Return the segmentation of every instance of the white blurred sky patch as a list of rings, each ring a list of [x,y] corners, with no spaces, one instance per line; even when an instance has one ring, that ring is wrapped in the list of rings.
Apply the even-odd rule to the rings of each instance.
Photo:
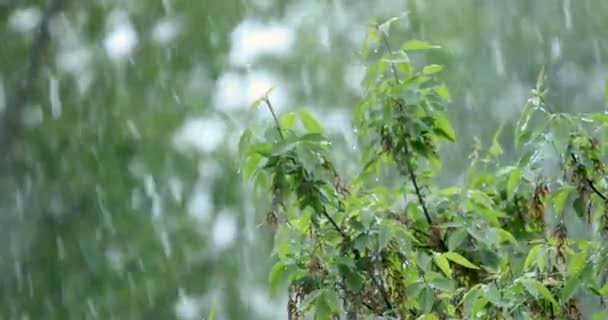
[[[168,18],[161,18],[155,25],[152,30],[151,35],[152,41],[157,45],[161,46],[169,44],[178,36],[181,30],[181,26],[174,19]]]
[[[108,31],[103,41],[103,46],[106,53],[111,60],[119,61],[129,57],[136,47],[138,43],[138,36],[136,31],[128,16],[128,14],[122,11],[114,11],[109,14],[106,27]]]
[[[238,73],[230,71],[224,73],[217,81],[213,99],[213,103],[217,109],[228,112],[240,110],[246,111],[253,102],[264,94],[271,88],[274,88],[269,96],[273,104],[277,111],[284,109],[287,102],[287,96],[286,83],[274,74],[267,71],[259,70],[242,75]]]
[[[230,61],[235,65],[244,66],[252,63],[257,58],[262,55],[283,55],[289,52],[293,46],[294,40],[294,33],[292,29],[285,25],[276,23],[262,23],[257,21],[245,20],[235,28],[231,35],[232,45],[232,49],[230,53]]]
[[[237,223],[235,213],[228,209],[224,209],[218,213],[218,214],[212,228],[212,242],[215,250],[222,251],[228,248],[235,242],[237,234]]]
[[[175,304],[175,313],[178,319],[183,320],[189,320],[200,319],[200,309],[199,300],[185,293],[184,289],[179,288],[178,293],[178,299]]]
[[[187,119],[181,127],[176,133],[174,137],[174,145],[178,150],[183,151],[194,150],[203,153],[209,153],[214,151],[223,143],[227,128],[223,120],[218,117],[205,118],[203,117],[193,117]]]
[[[29,7],[25,8],[20,8],[15,10],[10,16],[8,20],[8,27],[14,31],[24,33],[28,32],[32,32],[38,25],[42,18],[41,10],[36,7]]]

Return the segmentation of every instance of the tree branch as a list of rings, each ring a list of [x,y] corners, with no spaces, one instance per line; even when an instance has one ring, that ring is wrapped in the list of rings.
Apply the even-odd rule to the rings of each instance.
[[[588,178],[586,176],[585,180],[588,185],[594,192],[599,197],[606,202],[608,202],[608,198],[602,194],[602,192],[597,189],[593,182]],[[571,153],[570,155],[574,162],[574,163],[578,164],[579,163],[574,153]]]
[[[406,164],[408,171],[410,179],[414,187],[417,198],[422,209],[428,224],[433,228],[435,228],[435,226],[428,211],[424,197],[418,184],[417,178],[411,161],[411,157],[408,146],[407,140],[404,144],[404,153],[406,160]],[[395,65],[392,61],[390,64],[393,75],[397,84],[399,84],[400,80]],[[382,34],[381,36],[390,54],[392,54],[392,50],[386,34],[379,30]],[[447,247],[440,236],[438,239],[443,250],[447,250]]]
[[[4,162],[8,156],[9,152],[14,136],[18,134],[21,113],[27,101],[27,98],[33,95],[32,92],[35,81],[38,78],[41,62],[50,41],[50,37],[48,27],[50,20],[54,14],[61,10],[63,6],[63,0],[50,0],[44,12],[41,20],[35,33],[32,46],[27,60],[24,74],[17,85],[16,91],[12,101],[9,102],[5,111],[0,120],[0,163]]]

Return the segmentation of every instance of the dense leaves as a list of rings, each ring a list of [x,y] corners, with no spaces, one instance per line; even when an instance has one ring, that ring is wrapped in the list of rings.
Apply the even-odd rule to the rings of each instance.
[[[594,295],[588,317],[600,317],[606,302],[608,216],[605,212],[607,182],[604,177],[605,146],[601,140],[607,134],[605,114],[575,114],[555,113],[544,97],[544,72],[540,75],[515,129],[515,144],[522,155],[515,164],[500,166],[498,158],[502,150],[497,138],[500,128],[487,152],[477,145],[470,156],[471,163],[463,185],[437,189],[432,180],[442,171],[438,150],[443,142],[456,142],[456,134],[444,112],[450,96],[446,86],[439,79],[442,66],[433,64],[417,69],[411,63],[406,52],[440,48],[419,40],[407,40],[396,53],[390,50],[390,21],[373,26],[365,38],[364,50],[372,45],[386,47],[386,53],[369,64],[363,85],[365,91],[353,114],[361,150],[361,171],[357,176],[341,177],[329,157],[330,143],[319,123],[305,112],[276,116],[268,96],[263,101],[276,120],[265,139],[254,140],[250,131],[244,132],[241,147],[247,176],[262,177],[272,204],[265,221],[275,230],[275,250],[277,261],[270,274],[270,286],[275,291],[283,280],[289,284],[289,319],[300,319],[308,313],[322,320],[345,314],[347,319],[367,318],[374,315],[392,319],[551,319],[583,319],[580,300]],[[400,181],[399,185],[385,184],[377,178],[379,172],[388,172]],[[297,117],[304,127],[300,130],[293,125]]]

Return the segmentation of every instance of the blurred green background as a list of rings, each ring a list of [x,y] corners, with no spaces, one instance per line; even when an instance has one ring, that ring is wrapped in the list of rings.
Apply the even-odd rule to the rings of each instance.
[[[406,40],[419,39],[443,46],[442,50],[415,56],[416,61],[446,65],[443,76],[453,99],[448,111],[458,136],[458,143],[443,149],[444,169],[438,184],[459,184],[475,136],[487,144],[502,123],[505,161],[513,157],[509,134],[542,66],[547,70],[550,103],[557,111],[602,111],[608,46],[604,40],[608,34],[608,2],[593,0],[528,1],[350,0],[222,0],[180,1],[176,0],[36,0],[0,0],[0,111],[8,144],[0,144],[0,319],[203,319],[214,307],[216,319],[286,319],[285,297],[270,297],[266,291],[267,274],[271,265],[272,234],[256,225],[261,224],[269,199],[251,192],[251,186],[240,178],[237,142],[243,128],[271,122],[265,110],[249,111],[250,102],[273,86],[270,98],[279,111],[307,109],[320,118],[335,143],[334,156],[346,180],[356,172],[358,151],[350,118],[360,92],[359,83],[366,69],[358,56],[369,20],[381,21],[407,12],[407,16],[392,25],[391,40],[395,48]],[[62,9],[49,20],[49,46],[43,49],[33,82],[25,90],[25,104],[16,102],[45,9],[51,1],[61,1]]]

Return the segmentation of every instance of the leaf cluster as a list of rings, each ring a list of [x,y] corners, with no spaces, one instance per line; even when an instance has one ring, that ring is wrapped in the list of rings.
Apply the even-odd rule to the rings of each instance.
[[[600,139],[606,136],[608,117],[604,114],[573,115],[553,112],[544,97],[543,71],[523,110],[514,132],[515,143],[521,155],[517,163],[505,166],[498,164],[502,149],[498,141],[499,129],[487,151],[476,143],[470,157],[470,166],[461,185],[443,188],[433,185],[433,179],[441,170],[441,161],[438,151],[442,142],[456,142],[456,134],[444,112],[450,97],[447,87],[437,78],[443,67],[435,64],[415,68],[409,55],[440,47],[418,40],[405,41],[396,52],[391,49],[388,36],[392,19],[382,24],[373,24],[366,36],[361,56],[370,62],[363,82],[364,94],[353,113],[361,151],[359,174],[346,178],[341,177],[330,159],[331,144],[320,124],[306,111],[285,113],[277,117],[267,96],[256,103],[264,102],[276,121],[260,138],[249,130],[244,131],[240,144],[244,176],[255,181],[256,188],[267,191],[271,204],[264,223],[274,231],[276,263],[269,274],[269,287],[274,294],[287,283],[289,317],[296,320],[312,314],[316,319],[333,319],[341,315],[354,319],[563,319],[602,318],[608,292],[608,248],[604,245],[608,232],[607,200],[602,191],[608,187],[603,164],[607,149]],[[386,172],[398,181],[397,185],[379,182],[377,176]],[[591,306],[588,311],[581,308],[581,301]]]

